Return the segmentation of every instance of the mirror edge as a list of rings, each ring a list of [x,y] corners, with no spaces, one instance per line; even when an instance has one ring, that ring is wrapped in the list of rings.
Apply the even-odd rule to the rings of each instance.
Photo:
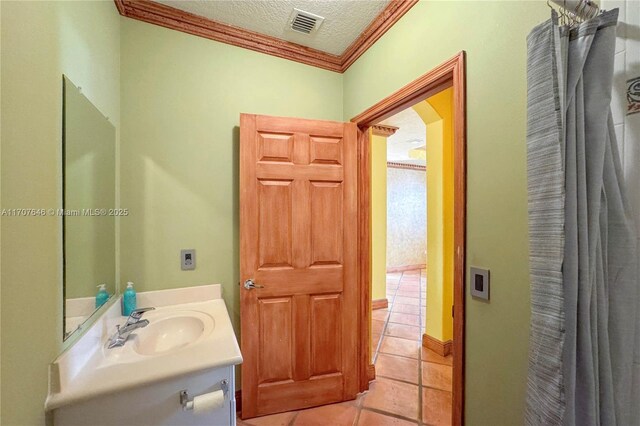
[[[102,315],[117,301],[121,299],[118,273],[117,246],[116,247],[116,266],[115,274],[116,280],[114,284],[114,292],[104,304],[95,310],[81,323],[72,331],[67,335],[65,331],[66,311],[65,259],[65,237],[64,216],[61,217],[61,234],[62,274],[61,278],[62,294],[62,344],[60,354],[64,353],[70,347],[78,341],[95,322]],[[62,88],[61,105],[62,109],[61,144],[61,180],[60,204],[64,210],[65,190],[64,162],[65,160],[65,141],[66,85],[68,84],[79,90],[80,94],[90,101],[81,91],[80,86],[75,85],[68,75],[62,73]],[[105,114],[96,106],[92,104],[101,116],[113,125]],[[115,229],[117,242],[118,236],[118,219],[116,216],[116,225]],[[114,125],[114,131],[116,135],[118,130]],[[119,201],[116,195],[116,203]],[[117,135],[115,143],[117,145]]]
[[[72,346],[95,324],[96,320],[106,312],[115,303],[119,302],[121,297],[120,294],[113,294],[105,303],[98,308],[94,310],[92,314],[88,317],[62,341],[62,347],[59,355],[63,354],[66,350]]]

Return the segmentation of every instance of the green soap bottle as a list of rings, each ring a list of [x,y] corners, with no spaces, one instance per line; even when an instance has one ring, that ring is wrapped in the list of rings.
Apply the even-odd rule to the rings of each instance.
[[[99,290],[97,294],[96,293],[95,303],[95,307],[98,308],[103,305],[108,301],[110,296],[106,290],[106,284],[101,284],[97,286]]]
[[[128,281],[127,287],[123,295],[123,308],[122,312],[124,316],[129,316],[136,308],[136,293],[133,287],[133,283]]]

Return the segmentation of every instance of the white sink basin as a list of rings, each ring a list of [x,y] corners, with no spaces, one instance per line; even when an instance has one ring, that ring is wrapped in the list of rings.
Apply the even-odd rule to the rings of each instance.
[[[207,328],[210,333],[215,327],[215,323],[210,327],[205,327],[205,321],[194,312],[187,315],[178,315],[166,318],[156,319],[152,319],[148,326],[136,332],[137,336],[134,343],[134,350],[139,354],[148,356],[157,355],[182,348],[194,343],[201,339]]]
[[[108,368],[119,363],[131,363],[144,362],[150,358],[159,358],[179,352],[206,340],[216,330],[216,321],[212,315],[202,310],[161,308],[144,313],[143,319],[149,320],[148,326],[134,330],[122,347],[108,348],[108,341],[104,344],[102,349],[103,357],[98,368]]]

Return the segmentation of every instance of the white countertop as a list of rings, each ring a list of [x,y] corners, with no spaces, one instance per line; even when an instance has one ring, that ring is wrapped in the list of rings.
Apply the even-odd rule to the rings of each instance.
[[[213,330],[204,337],[185,347],[157,355],[143,355],[136,353],[133,349],[137,333],[144,333],[144,328],[134,331],[123,347],[106,349],[107,340],[115,329],[115,324],[123,324],[126,318],[119,315],[120,303],[115,303],[91,329],[71,348],[60,356],[50,367],[50,391],[45,404],[45,410],[50,411],[65,405],[97,397],[101,395],[141,386],[168,379],[201,371],[243,363],[242,357],[224,301],[220,298],[202,301],[203,288],[199,288],[195,293],[200,300],[189,302],[190,298],[183,289],[149,292],[149,295],[139,294],[138,298],[140,302],[153,301],[160,303],[164,300],[186,301],[188,303],[157,307],[146,315],[151,324],[155,318],[162,318],[182,312],[193,312],[211,318],[214,324]]]

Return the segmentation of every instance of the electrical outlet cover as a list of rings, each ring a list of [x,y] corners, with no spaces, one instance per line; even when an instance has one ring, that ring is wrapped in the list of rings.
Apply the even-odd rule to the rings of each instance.
[[[181,270],[194,270],[196,266],[195,249],[184,249],[180,251],[181,265]]]
[[[470,267],[470,290],[473,297],[489,301],[489,290],[490,284],[489,275],[489,271],[490,270],[476,267]]]

